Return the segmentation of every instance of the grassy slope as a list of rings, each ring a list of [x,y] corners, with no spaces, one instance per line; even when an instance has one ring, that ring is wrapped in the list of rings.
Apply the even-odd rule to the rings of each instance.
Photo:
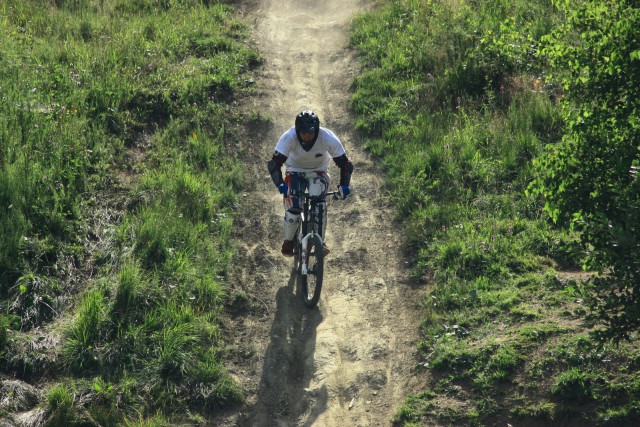
[[[241,391],[224,369],[225,344],[221,338],[218,316],[225,298],[225,277],[232,248],[229,240],[236,194],[242,179],[227,127],[235,119],[230,101],[246,87],[252,67],[260,63],[256,53],[241,44],[246,27],[233,17],[231,8],[216,1],[96,0],[6,0],[0,6],[0,276],[0,370],[4,374],[44,386],[45,398],[40,404],[50,425],[94,424],[113,425],[159,413],[158,422],[175,415],[201,421],[216,408],[242,400]],[[0,418],[11,414],[0,408]]]
[[[227,159],[229,104],[258,58],[240,44],[244,27],[216,2],[140,0],[67,1],[8,0],[0,4],[0,94],[0,286],[2,293],[0,344],[2,373],[46,385],[43,408],[51,426],[96,421],[107,425],[140,418],[140,424],[166,424],[169,416],[190,414],[191,421],[202,422],[212,410],[243,398],[224,370],[224,349],[216,316],[223,300],[234,195],[242,173]],[[640,352],[630,347],[595,349],[582,322],[580,274],[566,274],[581,263],[572,236],[551,226],[540,216],[540,205],[522,193],[531,177],[530,162],[543,144],[557,140],[561,131],[552,88],[543,86],[534,52],[536,43],[559,19],[546,1],[443,2],[394,1],[380,13],[357,20],[352,44],[360,49],[367,72],[357,81],[353,107],[363,117],[357,126],[372,138],[368,147],[384,162],[401,215],[408,219],[408,250],[415,258],[415,275],[432,284],[424,303],[423,362],[415,371],[431,381],[429,389],[409,398],[395,419],[400,424],[496,424],[506,419],[546,424],[570,419],[602,424],[629,425],[638,415]],[[153,422],[143,420],[160,410]],[[145,168],[132,168],[142,159]]]
[[[420,344],[422,360],[415,373],[428,379],[429,389],[409,398],[394,420],[400,425],[431,425],[435,423],[495,425],[525,422],[542,425],[557,423],[631,425],[640,417],[640,351],[629,343],[615,348],[597,348],[588,334],[590,326],[583,324],[582,281],[588,276],[579,270],[583,258],[572,234],[553,227],[541,213],[540,201],[524,196],[532,175],[531,161],[539,154],[543,145],[559,140],[563,129],[555,99],[558,91],[541,80],[544,65],[536,56],[537,41],[563,19],[548,1],[435,1],[395,0],[386,3],[378,12],[362,16],[353,24],[352,45],[358,50],[366,72],[356,81],[352,107],[360,117],[357,126],[369,138],[368,147],[383,163],[389,177],[389,188],[407,225],[407,251],[415,261],[414,270],[417,278],[429,285],[424,302],[423,340]]]

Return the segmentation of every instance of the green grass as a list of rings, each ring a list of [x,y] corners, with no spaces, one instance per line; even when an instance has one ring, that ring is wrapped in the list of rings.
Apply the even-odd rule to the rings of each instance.
[[[109,0],[55,1],[7,0],[0,5],[0,94],[0,234],[1,372],[27,380],[44,381],[50,378],[65,382],[47,392],[48,425],[83,425],[93,420],[103,425],[170,425],[173,419],[204,421],[215,410],[242,401],[244,394],[225,369],[225,344],[220,333],[220,315],[226,296],[226,276],[233,249],[230,239],[237,194],[244,176],[229,147],[234,137],[227,129],[237,118],[231,102],[248,92],[252,69],[260,64],[259,55],[244,44],[247,28],[234,14],[232,7],[215,0]],[[37,338],[29,333],[38,327],[60,336],[61,345],[40,353]]]
[[[0,6],[0,246],[0,369],[3,374],[38,383],[52,383],[41,402],[49,425],[107,425],[162,426],[183,422],[206,424],[208,415],[243,400],[242,390],[225,369],[226,344],[221,335],[220,314],[226,297],[234,207],[244,176],[235,161],[231,125],[235,119],[231,101],[242,94],[260,57],[242,43],[247,29],[228,6],[214,0],[6,0]],[[423,305],[420,374],[428,384],[428,390],[409,396],[392,421],[405,426],[440,424],[484,425],[500,420],[522,423],[562,423],[570,419],[597,425],[631,425],[640,415],[640,354],[633,346],[597,347],[588,333],[594,325],[584,323],[584,294],[590,290],[575,273],[585,260],[574,233],[552,226],[542,214],[542,201],[523,194],[532,178],[532,163],[544,146],[562,138],[562,119],[556,102],[562,91],[540,80],[545,64],[535,55],[539,40],[563,19],[550,1],[432,1],[398,0],[386,3],[381,10],[355,19],[351,43],[359,52],[365,72],[355,80],[351,105],[368,148],[384,167],[396,206],[407,230],[406,248],[416,280],[430,284]],[[244,120],[263,126],[269,119],[251,112]],[[58,346],[41,339],[40,330],[60,338]],[[231,295],[241,306],[243,295]]]
[[[356,127],[365,136],[367,149],[381,162],[388,178],[388,189],[406,226],[405,250],[413,263],[414,278],[428,286],[423,304],[422,339],[418,346],[423,357],[424,377],[431,392],[410,396],[393,421],[406,426],[439,424],[492,425],[496,421],[561,423],[576,416],[591,424],[632,423],[639,400],[632,390],[638,368],[625,372],[623,367],[633,351],[631,344],[599,349],[588,333],[594,325],[585,323],[584,298],[589,289],[581,276],[562,275],[579,272],[586,256],[575,233],[553,226],[543,213],[543,201],[524,195],[533,177],[532,161],[543,152],[544,145],[559,142],[564,128],[557,100],[560,90],[541,80],[545,64],[536,54],[538,42],[564,19],[550,1],[433,1],[398,0],[385,3],[380,10],[355,18],[350,43],[356,48],[365,71],[355,80],[351,106],[358,117]],[[620,398],[604,399],[607,393]]]
[[[49,414],[48,425],[55,427],[60,427],[74,424],[78,421],[76,417],[76,413],[73,407],[75,399],[72,392],[63,384],[59,384],[52,387],[47,394],[47,406]]]

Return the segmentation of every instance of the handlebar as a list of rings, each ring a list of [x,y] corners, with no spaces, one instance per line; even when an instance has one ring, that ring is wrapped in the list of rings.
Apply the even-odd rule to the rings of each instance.
[[[326,193],[326,196],[333,196],[333,199],[336,200],[340,199],[340,195],[339,191],[331,191]]]
[[[330,191],[325,193],[325,198],[328,198],[329,196],[333,196],[332,199],[335,200],[340,200],[340,195],[339,191]],[[314,199],[320,199],[320,197],[318,196],[310,196],[306,191],[302,193],[305,198]],[[298,196],[297,192],[295,192],[290,189],[288,195],[294,197]]]

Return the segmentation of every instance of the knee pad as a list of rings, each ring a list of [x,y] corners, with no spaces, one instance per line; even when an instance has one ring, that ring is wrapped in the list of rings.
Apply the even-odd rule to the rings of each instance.
[[[285,217],[284,215],[285,222],[290,223],[295,223],[297,224],[300,220],[300,212],[295,213],[290,211],[285,211]]]
[[[290,212],[286,210],[284,218],[284,239],[290,241],[294,239],[296,231],[300,222],[300,214],[295,214]]]

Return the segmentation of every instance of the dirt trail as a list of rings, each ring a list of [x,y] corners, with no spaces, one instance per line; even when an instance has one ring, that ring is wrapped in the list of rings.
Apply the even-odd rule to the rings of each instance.
[[[256,128],[248,137],[246,160],[251,186],[243,197],[241,210],[252,214],[251,218],[238,219],[236,226],[239,253],[235,261],[234,281],[249,297],[251,309],[230,318],[228,328],[237,346],[231,349],[235,364],[231,369],[248,393],[247,403],[240,415],[236,414],[226,421],[226,425],[251,426],[382,426],[391,424],[391,418],[407,393],[416,390],[417,380],[412,372],[419,317],[417,305],[419,291],[412,286],[401,250],[399,227],[383,190],[383,179],[379,169],[359,145],[348,110],[349,86],[358,66],[347,46],[347,29],[353,15],[365,11],[373,2],[356,0],[333,0],[322,2],[307,0],[259,0],[249,13],[255,28],[258,47],[266,61],[265,72],[257,82],[259,93],[254,105],[245,106],[271,118],[273,125]],[[352,183],[352,195],[346,201],[330,204],[327,241],[332,251],[325,266],[325,281],[318,309],[308,310],[296,292],[291,260],[279,254],[282,235],[282,202],[266,171],[266,164],[281,133],[292,125],[295,115],[304,108],[317,111],[323,125],[333,130],[341,139],[355,167]],[[339,174],[333,165],[331,171],[335,183]]]

